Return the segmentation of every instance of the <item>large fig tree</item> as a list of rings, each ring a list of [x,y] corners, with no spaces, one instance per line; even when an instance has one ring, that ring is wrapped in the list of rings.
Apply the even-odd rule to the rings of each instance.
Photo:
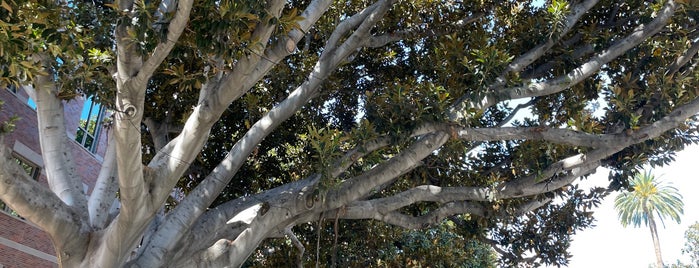
[[[260,246],[298,252],[297,264],[307,262],[381,264],[376,260],[403,252],[415,239],[399,228],[437,230],[458,235],[459,239],[492,245],[508,265],[520,262],[566,264],[570,234],[591,224],[591,210],[604,194],[604,189],[578,189],[574,183],[602,166],[611,168],[609,189],[623,188],[638,166],[665,164],[686,145],[697,141],[699,21],[697,1],[452,1],[202,0],[44,1],[0,0],[0,84],[21,86],[36,102],[43,160],[50,187],[36,183],[10,158],[9,148],[0,147],[0,200],[51,235],[61,267],[235,267],[246,263],[263,265],[273,250],[259,251]],[[80,95],[93,96],[112,109],[111,138],[95,188],[88,197],[84,194],[68,149],[63,104]],[[392,243],[381,242],[382,235],[403,239]],[[120,205],[117,213],[108,213],[114,201]],[[382,250],[357,251],[365,245]],[[330,244],[328,236],[341,237]]]

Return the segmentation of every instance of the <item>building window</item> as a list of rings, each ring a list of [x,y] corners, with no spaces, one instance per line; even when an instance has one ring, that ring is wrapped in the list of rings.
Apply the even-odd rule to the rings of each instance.
[[[33,100],[32,98],[28,97],[20,96],[22,95],[18,92],[18,88],[14,84],[10,84],[7,88],[7,89],[20,99],[24,101],[26,97],[26,104],[32,108],[32,109],[36,110],[36,104]]]
[[[33,179],[38,179],[40,172],[40,170],[38,166],[21,157],[17,155],[13,154],[14,158],[17,162],[27,173]],[[11,215],[21,218],[16,211],[13,210],[7,205],[4,202],[0,201],[0,210],[4,211]]]
[[[101,105],[94,100],[93,96],[87,98],[84,104],[79,123],[76,136],[76,141],[89,151],[95,153],[97,141],[99,135],[100,128],[103,115],[103,109]]]

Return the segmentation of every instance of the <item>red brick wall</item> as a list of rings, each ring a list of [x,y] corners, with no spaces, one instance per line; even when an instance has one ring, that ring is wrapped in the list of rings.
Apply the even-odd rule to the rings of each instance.
[[[51,243],[50,237],[44,232],[39,229],[35,226],[15,217],[0,212],[0,237],[11,240],[20,244],[51,255],[55,255],[55,251]],[[0,244],[0,262],[5,268],[14,267],[58,267],[52,262],[32,255],[10,247],[6,246]]]
[[[52,244],[50,242],[50,237],[44,232],[37,227],[26,222],[18,218],[0,212],[0,237],[3,237],[48,254],[54,255],[55,251]]]
[[[13,148],[15,142],[20,142],[28,147],[37,154],[41,153],[39,141],[36,112],[26,104],[27,96],[21,89],[18,93],[19,97],[5,89],[0,89],[0,100],[5,101],[0,111],[0,123],[8,120],[13,114],[21,117],[16,123],[15,131],[4,137],[4,145]],[[47,234],[35,226],[4,213],[0,213],[0,237],[14,241],[28,247],[53,255],[55,254],[50,238]],[[100,135],[97,150],[98,156],[93,155],[76,142],[69,143],[77,172],[81,176],[84,183],[88,185],[91,193],[100,169],[102,156],[107,145],[106,138],[107,131],[103,130]],[[6,267],[54,267],[53,263],[6,246],[0,245],[0,263]],[[64,103],[66,119],[66,127],[69,137],[74,137],[78,126],[79,117],[84,102],[79,99]],[[42,172],[38,180],[48,186],[45,171]]]
[[[58,265],[54,263],[11,248],[1,245],[0,246],[0,264],[4,266],[4,268],[33,268],[54,267],[58,267]]]

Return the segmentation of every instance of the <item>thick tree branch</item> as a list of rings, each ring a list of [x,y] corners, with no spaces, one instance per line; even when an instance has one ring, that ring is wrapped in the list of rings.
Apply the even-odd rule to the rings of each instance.
[[[268,42],[274,30],[277,26],[270,20],[260,22],[253,32],[251,39],[254,40],[259,40],[260,43],[253,46],[249,48],[256,57],[262,54],[267,47]],[[267,0],[266,12],[271,15],[276,19],[278,19],[281,17],[285,2],[284,0]]]
[[[107,227],[110,209],[116,197],[116,193],[118,189],[118,185],[116,175],[116,145],[113,136],[113,135],[109,137],[107,150],[106,150],[98,178],[93,190],[88,201],[88,205],[90,221],[91,226],[98,230]]]
[[[284,230],[284,232],[289,238],[292,242],[292,243],[298,250],[296,263],[298,268],[302,268],[303,266],[303,255],[305,251],[305,247],[303,245],[296,236],[291,229],[291,227],[289,227]]]
[[[517,73],[519,72],[541,57],[555,45],[560,39],[568,33],[583,15],[587,13],[598,1],[596,0],[588,0],[586,1],[582,1],[574,6],[571,11],[565,19],[565,24],[560,33],[556,33],[556,38],[551,37],[544,43],[539,45],[520,56],[509,64],[507,66],[501,75],[497,77],[494,86],[500,86],[506,83],[505,78],[509,73]]]
[[[331,178],[336,178],[358,160],[364,156],[370,153],[386,146],[390,145],[391,139],[387,137],[381,137],[376,139],[368,141],[346,153],[342,157],[336,161],[335,168],[328,173]]]
[[[429,29],[427,23],[417,28],[408,30],[378,35],[374,35],[365,40],[363,47],[373,48],[382,47],[388,44],[411,38],[419,38],[439,36],[444,35],[449,33],[449,31],[437,29]],[[452,26],[454,27],[463,27],[485,16],[485,13],[477,13],[459,21]]]
[[[314,207],[315,198],[311,193],[315,185],[319,182],[320,175],[316,174],[305,179],[291,183],[257,194],[240,198],[230,201],[211,209],[201,216],[188,232],[184,236],[179,243],[188,245],[185,247],[180,247],[176,256],[184,258],[192,254],[203,250],[210,246],[216,241],[224,237],[235,237],[243,230],[240,228],[231,228],[229,221],[234,218],[247,208],[253,205],[266,202],[272,206],[278,206],[284,213],[285,217],[294,215],[306,210],[309,207]]]
[[[381,212],[375,209],[381,204],[362,204],[358,206],[350,205],[345,208],[345,213],[340,217],[344,219],[373,219],[381,221],[404,228],[411,229],[420,229],[429,227],[431,225],[438,223],[443,219],[449,216],[457,214],[470,214],[477,215],[482,217],[486,217],[486,209],[481,205],[477,203],[464,201],[458,202],[451,202],[443,204],[438,208],[429,212],[428,214],[420,216],[411,216],[395,211]]]
[[[201,106],[200,117],[207,125],[216,121],[231,102],[239,98],[264,76],[271,68],[275,66],[285,57],[289,55],[292,51],[278,55],[280,58],[269,58],[262,55],[266,49],[270,41],[271,36],[276,26],[271,20],[263,20],[258,23],[253,31],[251,38],[255,43],[251,44],[247,50],[245,55],[237,59],[234,69],[228,73],[221,72],[215,83],[207,83],[206,88],[202,88],[200,95],[199,106]],[[269,0],[266,6],[266,12],[276,18],[280,18],[284,5],[285,1],[273,0]],[[269,62],[264,70],[259,67],[261,62]],[[314,11],[324,13],[325,9]]]
[[[85,254],[87,249],[88,238],[86,234],[90,229],[84,221],[82,215],[76,213],[74,208],[68,206],[51,191],[29,176],[24,169],[19,166],[11,154],[11,150],[4,145],[0,146],[0,198],[23,217],[35,224],[51,236],[58,254],[59,260],[65,265],[73,264],[77,267]],[[0,143],[1,145],[4,138],[0,135]]]
[[[325,49],[319,61],[304,83],[291,93],[286,99],[276,106],[261,119],[255,123],[245,135],[237,142],[224,159],[180,204],[177,208],[168,215],[163,227],[155,235],[165,245],[153,247],[160,249],[172,249],[185,232],[215,199],[242,165],[247,157],[258,144],[278,126],[290,117],[316,94],[321,84],[340,63],[346,57],[359,45],[359,36],[365,36],[372,27],[385,13],[388,8],[387,1],[382,1],[383,5],[369,14],[362,15],[368,18],[361,23],[352,35],[338,49]],[[159,259],[162,254],[146,254],[151,259]]]
[[[600,161],[616,153],[625,148],[634,144],[658,137],[667,131],[676,128],[681,124],[689,117],[699,113],[699,97],[691,102],[678,107],[672,112],[663,118],[634,132],[627,138],[619,139],[614,146],[597,149],[585,154],[581,154],[569,157],[559,161],[551,165],[538,173],[512,181],[506,183],[499,187],[498,198],[508,198],[526,196],[547,192],[553,189],[557,189],[570,183],[580,176],[585,175],[593,171],[596,167],[600,165]]]
[[[440,222],[446,217],[457,214],[471,214],[481,216],[485,216],[485,209],[482,205],[472,202],[462,201],[460,202],[453,202],[447,203],[432,211],[425,215],[416,217],[408,215],[395,211],[385,214],[374,215],[374,219],[379,220],[394,225],[409,229],[417,229],[426,228]]]
[[[35,78],[36,89],[35,93],[40,146],[48,180],[49,186],[54,193],[65,203],[69,206],[74,208],[76,214],[87,220],[87,199],[83,191],[82,182],[75,170],[72,153],[70,150],[70,142],[66,131],[63,102],[57,97],[58,91],[55,84],[52,79],[52,74]],[[45,68],[46,72],[50,69]]]
[[[632,139],[632,138],[623,134],[592,134],[575,130],[543,127],[500,127],[496,128],[455,128],[458,138],[463,140],[472,141],[518,140],[543,140],[555,143],[576,146],[598,148],[615,147],[617,143]]]
[[[325,55],[333,57],[331,61],[337,64],[331,68],[335,68],[350,55],[360,48],[370,34],[371,29],[375,26],[377,22],[381,20],[396,0],[383,0],[377,2],[367,9],[371,10],[358,26],[356,26],[356,30],[341,44],[337,46],[337,42],[333,39],[336,34],[343,34],[349,31],[344,29],[333,33],[326,44],[326,48],[330,49],[332,53],[325,53],[321,54],[321,61]],[[351,20],[354,16],[347,20],[351,26],[353,23]],[[342,24],[335,30],[344,28]],[[360,13],[360,18],[364,16],[361,11]]]
[[[187,239],[185,243],[198,242],[183,249],[185,253],[177,253],[185,259],[181,259],[185,268],[193,263],[215,267],[219,267],[223,264],[240,265],[258,245],[265,238],[283,233],[296,216],[308,210],[308,202],[315,202],[313,192],[314,186],[319,181],[320,175],[314,175],[306,179],[292,183],[255,195],[231,201],[206,213],[189,234],[188,238],[198,238],[194,240]],[[193,254],[196,258],[187,258]],[[223,240],[228,244],[221,244]]]
[[[136,79],[140,81],[147,81],[153,74],[156,69],[169,54],[184,30],[189,19],[190,13],[192,8],[193,0],[177,0],[177,10],[173,18],[168,25],[167,35],[164,41],[157,45],[150,56],[146,61],[138,72]]]
[[[328,0],[315,0],[310,3],[301,15],[304,19],[298,22],[300,28],[290,31],[287,36],[279,38],[271,47],[267,47],[273,26],[269,21],[257,26],[254,34],[259,40],[259,48],[247,52],[251,52],[236,63],[232,72],[223,75],[201,92],[199,104],[202,108],[199,117],[206,122],[212,122],[216,120],[231,102],[239,98],[253,86],[284,58],[293,53],[297,43],[304,35],[328,9],[332,1]],[[284,1],[272,1],[270,11],[280,14]]]
[[[680,68],[687,64],[699,51],[699,39],[698,39],[693,42],[693,43],[689,49],[679,57],[667,68],[666,75],[671,76],[675,74],[676,72],[680,70]]]
[[[337,189],[331,189],[327,194],[325,203],[322,208],[324,210],[333,209],[339,207],[368,194],[373,190],[394,180],[399,176],[419,165],[422,159],[436,150],[440,147],[447,141],[449,137],[446,133],[440,132],[420,137],[408,148],[389,160],[360,175],[344,181]]]
[[[409,205],[420,202],[431,202],[446,203],[456,201],[489,201],[491,191],[486,187],[442,187],[431,185],[421,185],[388,197],[374,199],[366,201],[356,201],[349,204],[348,207],[356,206],[360,206],[365,203],[371,203],[381,213],[385,213],[396,210]]]
[[[282,53],[278,52],[285,47],[281,42],[267,50],[275,53],[265,55],[265,60],[261,60],[257,56],[258,62],[238,63],[233,71],[229,74],[220,73],[202,87],[199,101],[193,112],[184,125],[180,134],[161,149],[148,166],[157,170],[156,173],[161,174],[162,182],[157,184],[154,192],[168,195],[173,186],[184,172],[187,166],[201,149],[210,130],[214,123],[233,100],[237,99],[255,83],[271,70],[281,59],[289,55],[292,51]],[[296,42],[303,36],[300,32],[308,30],[328,8],[332,1],[326,0],[317,0],[311,2],[302,14],[304,19],[298,23],[302,28],[293,30],[289,33],[289,40]],[[198,137],[196,140],[191,137]]]
[[[403,196],[402,201],[396,203],[397,199],[391,197],[371,200],[367,201],[359,201],[353,202],[342,209],[341,217],[344,219],[374,219],[405,228],[410,229],[422,229],[438,223],[448,217],[459,214],[471,214],[486,218],[491,217],[500,217],[500,214],[489,214],[483,205],[457,197],[452,201],[445,202],[436,209],[431,211],[425,215],[419,216],[412,216],[404,214],[398,211],[400,208],[420,202],[440,202],[439,200],[449,200],[449,198],[441,197],[442,193],[432,193],[422,196],[414,196],[410,200],[406,200]],[[550,202],[552,199],[548,198],[541,200],[533,200],[525,203],[514,209],[514,215],[520,215],[532,211]],[[420,186],[424,188],[435,190],[440,187],[430,186]]]
[[[574,156],[558,162],[545,169],[541,174],[535,174],[531,175],[505,183],[498,187],[493,193],[494,200],[506,199],[536,195],[553,191],[570,184],[580,177],[590,174],[601,164],[598,158],[609,155],[600,153],[595,155],[594,159],[588,159],[583,156]],[[567,163],[575,159],[580,160],[579,162]],[[600,152],[609,152],[614,150],[600,150]]]
[[[662,10],[659,11],[657,17],[647,24],[638,26],[632,33],[616,42],[612,46],[591,58],[590,60],[564,75],[551,80],[539,82],[530,82],[522,86],[511,88],[506,88],[500,89],[488,94],[478,101],[469,101],[465,97],[457,101],[452,107],[450,111],[451,120],[458,121],[466,117],[465,111],[468,107],[483,110],[503,100],[507,100],[548,95],[559,92],[579,83],[598,71],[603,65],[608,63],[639,44],[647,38],[659,32],[667,23],[674,13],[677,6],[675,2],[671,0],[666,2]]]

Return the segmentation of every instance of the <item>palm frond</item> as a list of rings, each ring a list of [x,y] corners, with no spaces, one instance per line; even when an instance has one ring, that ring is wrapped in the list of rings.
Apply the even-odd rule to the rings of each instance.
[[[655,176],[649,171],[635,175],[631,183],[633,191],[620,194],[615,199],[615,207],[618,212],[618,217],[624,228],[630,224],[638,228],[642,223],[647,226],[651,215],[660,220],[664,227],[664,218],[668,217],[676,222],[680,223],[683,212],[683,204],[682,197],[677,188],[656,180]]]

